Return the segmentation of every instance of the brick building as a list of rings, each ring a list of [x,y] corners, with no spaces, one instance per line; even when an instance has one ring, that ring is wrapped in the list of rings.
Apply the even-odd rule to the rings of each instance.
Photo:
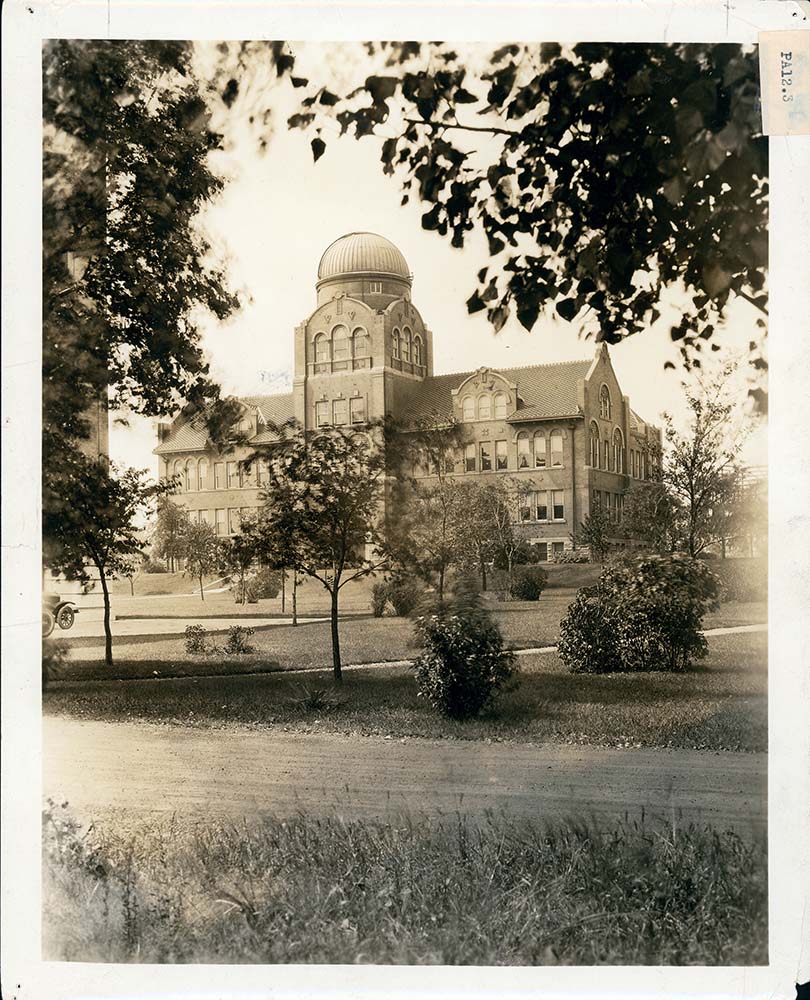
[[[661,430],[644,422],[632,409],[618,382],[605,344],[598,347],[592,360],[498,369],[483,368],[451,374],[433,375],[433,336],[411,299],[412,275],[401,252],[389,240],[371,233],[350,233],[326,249],[318,267],[316,310],[296,328],[293,391],[285,394],[244,397],[241,425],[254,446],[273,439],[269,426],[293,417],[305,428],[357,425],[389,415],[406,424],[424,416],[452,416],[463,424],[468,442],[455,458],[454,473],[464,480],[509,474],[530,486],[529,497],[516,512],[521,533],[550,559],[571,545],[570,535],[598,501],[617,524],[621,520],[624,495],[634,480],[647,479],[649,459],[660,448]],[[263,475],[261,463],[244,476],[238,463],[249,451],[221,456],[211,451],[202,420],[180,416],[158,428],[159,475],[181,477],[182,488],[176,499],[196,518],[209,521],[222,536],[237,531],[241,515],[258,507]],[[416,471],[428,478],[429,468]]]

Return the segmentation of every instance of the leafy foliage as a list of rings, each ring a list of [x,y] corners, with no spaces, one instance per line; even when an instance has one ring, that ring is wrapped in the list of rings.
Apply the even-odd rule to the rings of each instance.
[[[616,525],[601,504],[597,502],[592,502],[590,513],[582,521],[579,529],[575,534],[575,541],[577,545],[588,546],[593,560],[603,563],[610,550],[611,540],[621,533],[621,529]]]
[[[387,582],[381,581],[373,584],[372,591],[371,609],[374,617],[379,618],[383,617],[388,603],[389,595],[389,588]]]
[[[184,539],[184,551],[185,565],[184,574],[190,576],[198,581],[201,599],[204,600],[203,580],[205,576],[213,575],[223,564],[223,547],[212,526],[205,521],[189,523],[186,529]]]
[[[237,655],[245,655],[253,653],[256,649],[249,642],[250,637],[254,634],[254,629],[247,627],[237,625],[233,625],[228,628],[228,633],[224,649],[225,653]]]
[[[200,624],[186,625],[185,632],[185,647],[187,653],[194,654],[205,654],[208,650],[208,633],[204,626]]]
[[[512,580],[510,594],[516,601],[538,601],[547,583],[547,575],[542,567],[535,565],[519,567]]]
[[[402,573],[396,573],[388,583],[387,596],[396,615],[402,617],[407,617],[416,609],[423,595],[424,590],[417,580]]]
[[[581,588],[569,607],[566,617],[561,621],[558,645],[558,653],[563,662],[573,673],[611,673],[621,671],[624,667],[618,650],[617,633],[621,625],[617,610],[604,596],[598,586]]]

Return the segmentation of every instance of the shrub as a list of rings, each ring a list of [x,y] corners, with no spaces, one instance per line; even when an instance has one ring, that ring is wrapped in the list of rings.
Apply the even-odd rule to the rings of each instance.
[[[403,576],[396,576],[388,583],[388,597],[396,615],[403,617],[410,615],[416,607],[422,595],[422,588],[419,583],[410,578]]]
[[[372,591],[371,609],[374,617],[379,618],[383,616],[389,597],[389,586],[385,581],[374,584]]]
[[[142,568],[142,572],[146,574],[165,574],[167,570],[166,566],[161,562],[148,557],[143,561]]]
[[[512,652],[503,649],[501,633],[483,609],[479,606],[451,609],[442,613],[416,618],[416,630],[422,644],[422,654],[414,661],[419,696],[427,698],[433,707],[447,717],[460,720],[478,715],[494,696],[512,680],[516,671],[516,661]],[[460,599],[465,606],[469,605],[470,596],[465,589]]]
[[[291,707],[302,713],[307,714],[315,712],[326,713],[339,709],[344,702],[340,699],[335,697],[333,692],[324,687],[311,687],[302,683],[298,688],[299,695],[290,701]]]
[[[258,599],[255,578],[251,577],[247,577],[244,581],[238,579],[232,582],[231,589],[235,603],[239,604],[248,603],[252,604],[257,603]]]
[[[538,600],[546,586],[547,580],[547,573],[539,566],[529,566],[525,567],[519,567],[514,571],[511,589],[511,595],[515,600],[530,601]]]
[[[42,639],[42,691],[46,690],[48,683],[57,677],[60,668],[67,658],[67,650],[64,644],[50,637]]]
[[[717,559],[712,561],[711,569],[718,576],[721,586],[721,601],[738,601],[742,602],[763,601],[767,599],[768,581],[767,559],[761,558],[739,558]]]
[[[185,630],[185,644],[186,652],[193,654],[203,654],[207,652],[207,640],[208,642],[207,630],[200,624],[188,625]]]
[[[560,628],[560,657],[572,671],[599,673],[613,671],[685,670],[693,661],[706,656],[707,645],[701,631],[703,614],[718,607],[719,581],[703,562],[681,554],[663,555],[622,556],[605,565],[596,588],[586,588],[578,594]]]
[[[570,549],[556,554],[553,558],[553,562],[557,564],[579,564],[591,562],[589,554],[586,550],[580,549]]]
[[[255,633],[252,628],[234,625],[228,628],[228,636],[224,647],[224,651],[229,654],[240,655],[253,653],[255,649],[248,641],[250,637]]]

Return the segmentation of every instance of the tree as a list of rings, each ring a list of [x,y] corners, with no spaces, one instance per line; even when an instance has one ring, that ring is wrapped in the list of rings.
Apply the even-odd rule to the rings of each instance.
[[[184,553],[185,563],[184,574],[196,579],[199,583],[200,597],[204,601],[203,581],[205,576],[212,574],[220,568],[224,559],[223,548],[212,526],[205,521],[190,523],[186,531]]]
[[[576,545],[588,546],[590,550],[592,559],[600,563],[604,562],[610,550],[610,540],[616,536],[618,532],[617,527],[599,502],[595,502],[590,512],[581,523],[579,530],[571,536]]]
[[[506,565],[509,593],[513,589],[515,560],[523,542],[514,529],[515,514],[525,508],[531,488],[530,484],[510,477],[504,479],[500,479],[488,487],[488,514],[487,521],[492,532],[495,559]]]
[[[652,552],[662,554],[672,554],[678,546],[678,507],[664,483],[659,481],[634,481],[624,497],[623,514],[623,523],[626,534],[635,541],[642,543],[643,547]]]
[[[222,543],[220,550],[220,563],[225,569],[238,577],[242,604],[247,604],[247,592],[246,581],[248,573],[258,557],[260,549],[260,536],[256,517],[241,517],[239,532]]]
[[[146,552],[139,552],[132,556],[122,560],[123,566],[120,575],[129,581],[130,586],[131,596],[134,596],[135,582],[143,571],[144,561],[146,557]]]
[[[689,413],[689,426],[685,432],[678,432],[670,416],[665,415],[665,434],[667,446],[663,472],[663,482],[676,507],[679,546],[694,558],[711,544],[729,537],[728,511],[733,506],[739,483],[738,457],[747,432],[747,426],[737,418],[729,384],[735,367],[725,364],[715,379],[700,379],[695,389],[684,386]]]
[[[188,510],[184,507],[173,502],[167,494],[158,502],[158,509],[152,544],[155,557],[166,560],[169,572],[175,572],[175,562],[185,556],[186,536],[190,523]]]
[[[110,576],[125,574],[130,568],[132,559],[143,552],[146,545],[137,523],[150,512],[157,498],[165,494],[167,486],[149,482],[144,471],[108,466],[104,460],[94,460],[75,452],[60,471],[67,488],[60,503],[43,512],[44,535],[50,540],[49,562],[52,569],[70,579],[90,585],[89,562],[96,568],[102,591],[104,606],[105,663],[113,665],[110,598],[108,583]]]
[[[368,43],[362,65],[386,55],[385,67],[346,93],[332,93],[320,78],[311,82],[288,126],[309,131],[315,160],[321,159],[337,122],[341,133],[381,143],[381,169],[401,182],[404,204],[413,196],[425,206],[421,225],[462,248],[471,232],[484,232],[489,252],[478,272],[478,286],[467,302],[469,312],[484,310],[496,332],[512,314],[529,331],[547,306],[561,319],[580,325],[591,319],[594,336],[611,344],[647,329],[658,318],[660,298],[669,290],[686,291],[687,300],[670,335],[680,345],[683,362],[700,364],[699,355],[736,296],[766,313],[768,142],[761,132],[756,48],[730,44],[508,44],[491,53],[484,73],[469,73],[464,56],[446,43]],[[759,355],[755,367],[768,367]]]
[[[388,562],[382,551],[382,507],[386,466],[384,451],[380,444],[383,429],[371,426],[366,433],[349,432],[337,427],[328,431],[308,432],[292,421],[277,429],[279,440],[261,450],[268,464],[268,483],[261,495],[263,529],[275,535],[283,530],[289,532],[300,571],[321,583],[330,595],[330,614],[334,679],[337,684],[342,682],[339,624],[339,598],[342,587],[381,568]]]
[[[457,560],[462,568],[479,574],[483,591],[487,591],[487,564],[494,558],[495,550],[491,520],[493,506],[490,485],[476,482],[462,482],[457,485],[455,501],[452,509],[451,530],[458,555]]]

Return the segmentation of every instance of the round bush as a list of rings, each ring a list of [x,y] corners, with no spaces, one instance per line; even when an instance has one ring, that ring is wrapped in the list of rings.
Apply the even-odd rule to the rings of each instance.
[[[563,663],[574,673],[608,673],[623,670],[617,637],[618,623],[615,609],[601,599],[598,587],[587,587],[579,590],[560,626],[560,636],[558,644],[558,653]]]
[[[427,698],[432,706],[447,717],[460,720],[476,716],[513,677],[515,672],[515,657],[509,650],[503,650],[500,630],[480,613],[471,617],[460,614],[424,616],[416,619],[416,627],[424,650],[414,663],[419,696]]]
[[[253,576],[250,579],[253,585],[255,595],[258,600],[273,599],[279,595],[281,588],[281,574],[278,570],[274,570],[266,567],[261,569]]]
[[[530,601],[535,601],[539,599],[547,583],[547,574],[540,566],[527,566],[517,568],[514,573],[510,594],[515,600]]]
[[[388,598],[396,615],[403,617],[410,615],[417,606],[422,596],[422,588],[419,583],[407,577],[395,577],[388,583]]]

